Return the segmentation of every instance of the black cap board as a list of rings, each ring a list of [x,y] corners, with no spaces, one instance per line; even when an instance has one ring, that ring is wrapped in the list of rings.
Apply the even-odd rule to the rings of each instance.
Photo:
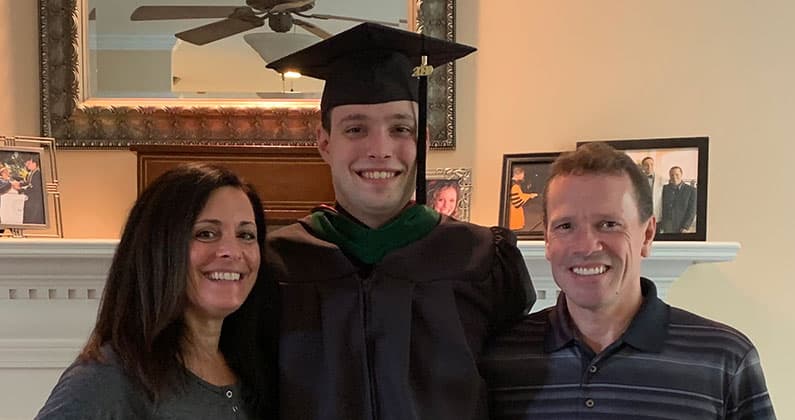
[[[425,204],[425,161],[427,113],[427,78],[431,67],[442,65],[476,51],[473,47],[373,23],[363,23],[320,42],[270,63],[266,66],[281,73],[294,71],[306,76],[326,80],[321,101],[321,114],[325,120],[333,107],[341,105],[360,104],[375,104],[403,100],[416,101],[419,106],[417,142],[417,187],[416,198],[418,203]]]

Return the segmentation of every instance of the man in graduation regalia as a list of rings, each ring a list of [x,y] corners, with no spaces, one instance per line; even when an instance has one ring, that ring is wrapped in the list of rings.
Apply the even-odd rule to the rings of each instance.
[[[319,152],[330,167],[336,198],[335,206],[322,206],[294,224],[268,234],[266,257],[268,281],[278,281],[281,303],[278,356],[280,418],[293,420],[316,419],[466,420],[487,418],[485,387],[476,367],[486,337],[526,313],[536,300],[527,269],[513,234],[506,229],[481,227],[449,218],[411,200],[418,182],[418,200],[424,200],[425,122],[425,83],[412,76],[413,71],[427,75],[427,67],[416,68],[426,56],[428,65],[440,65],[473,52],[474,48],[374,24],[366,23],[267,65],[281,72],[291,70],[326,81],[321,102],[322,127],[317,134]]]

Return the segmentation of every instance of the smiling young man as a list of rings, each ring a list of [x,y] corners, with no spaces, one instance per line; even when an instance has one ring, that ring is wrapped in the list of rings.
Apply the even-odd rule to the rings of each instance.
[[[649,183],[638,167],[627,155],[601,143],[591,143],[560,157],[552,166],[544,197],[545,245],[554,280],[562,291],[555,306],[528,316],[509,331],[496,338],[483,358],[482,369],[490,390],[492,419],[542,419],[546,420],[593,419],[775,419],[757,352],[749,339],[733,328],[668,305],[658,298],[654,282],[641,276],[641,259],[649,255],[656,228]]]
[[[337,202],[333,207],[323,206],[298,222],[269,234],[266,257],[269,276],[280,284],[281,314],[279,338],[280,417],[289,420],[319,419],[467,420],[487,418],[485,386],[476,367],[487,336],[521,317],[536,300],[527,269],[512,233],[504,229],[482,227],[454,220],[411,200],[426,149],[418,139],[425,134],[422,96],[412,72],[424,54],[430,65],[438,66],[472,52],[474,48],[373,24],[363,24],[268,65],[280,71],[297,70],[305,75],[326,80],[321,105],[321,126],[317,135],[319,152],[330,167]],[[253,350],[241,345],[240,352]]]

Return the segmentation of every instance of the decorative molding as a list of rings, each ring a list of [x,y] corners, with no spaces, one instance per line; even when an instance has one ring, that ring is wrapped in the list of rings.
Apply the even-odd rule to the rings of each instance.
[[[228,102],[229,106],[217,105],[172,106],[159,104],[150,106],[129,105],[130,101],[81,103],[78,78],[80,72],[78,55],[80,10],[78,0],[39,0],[39,11],[41,118],[42,134],[47,137],[54,137],[58,148],[83,149],[126,149],[133,145],[161,145],[182,144],[205,145],[313,145],[320,117],[317,106],[302,107],[278,102],[270,103],[271,107],[250,106],[251,102]],[[430,133],[429,144],[432,149],[455,149],[454,92],[454,65],[448,64],[443,71],[434,72],[430,79],[428,104]],[[455,0],[414,0],[419,9],[417,27],[418,31],[453,41]]]
[[[429,144],[431,148],[454,150],[456,146],[455,139],[455,62],[444,64],[444,70],[437,69],[429,78],[428,103]],[[418,12],[417,32],[455,42],[455,0],[415,0]]]
[[[118,241],[112,240],[14,239],[2,239],[0,243],[0,264],[3,268],[0,278],[0,316],[18,321],[0,324],[0,369],[7,368],[63,368],[69,365],[85,341],[95,316],[106,274]],[[689,242],[658,242],[654,244],[651,256],[643,261],[642,273],[658,285],[660,296],[664,298],[669,287],[692,264],[733,261],[741,245],[733,242]],[[517,244],[526,261],[539,297],[533,311],[555,304],[558,290],[552,278],[551,271],[544,255],[544,243],[540,241],[521,241]],[[13,287],[25,293],[35,289],[35,296],[15,299],[3,299],[2,292]]]
[[[23,259],[56,258],[71,259],[98,258],[103,259],[112,257],[119,240],[89,239],[82,240],[64,239],[1,239],[0,244],[0,259],[12,259],[16,260]],[[4,264],[4,273],[7,271]]]
[[[72,363],[86,341],[86,337],[79,339],[54,339],[50,338],[44,339],[0,339],[0,369],[40,368],[64,368]]]
[[[696,264],[733,261],[740,248],[740,244],[735,242],[723,242],[667,241],[653,243],[651,255],[643,260],[641,264],[641,271],[642,275],[654,281],[658,288],[658,295],[665,300],[668,290],[675,280],[679,278],[689,266]],[[526,262],[538,296],[538,300],[533,308],[533,312],[554,305],[560,290],[554,281],[549,264],[545,257],[545,247],[543,241],[519,241],[518,246]]]
[[[99,300],[118,240],[78,240],[3,238],[0,242],[0,266],[4,267],[0,275],[0,301],[43,300]]]

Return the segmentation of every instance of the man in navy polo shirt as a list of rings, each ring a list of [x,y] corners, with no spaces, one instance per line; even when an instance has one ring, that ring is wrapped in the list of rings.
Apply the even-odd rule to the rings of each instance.
[[[775,414],[769,398],[757,350],[745,335],[730,327],[668,305],[658,298],[654,282],[640,276],[641,259],[649,255],[656,229],[650,186],[637,165],[626,155],[603,143],[592,143],[560,157],[553,165],[544,195],[545,246],[554,279],[562,291],[555,306],[526,317],[510,331],[497,337],[487,350],[481,365],[490,393],[492,419],[566,419],[679,419],[775,419]]]

